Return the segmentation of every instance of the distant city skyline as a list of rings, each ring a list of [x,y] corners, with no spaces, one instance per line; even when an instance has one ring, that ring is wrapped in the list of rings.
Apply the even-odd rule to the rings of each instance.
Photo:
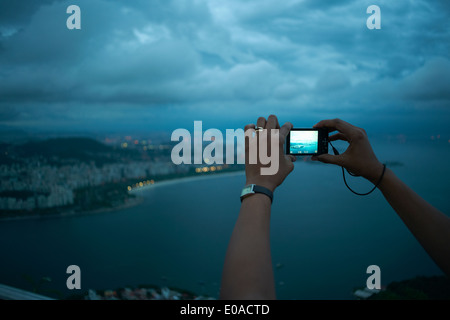
[[[448,1],[377,1],[382,17],[381,30],[370,30],[366,28],[367,8],[373,2],[352,0],[340,1],[296,0],[282,1],[226,1],[202,0],[193,2],[175,1],[77,1],[82,17],[82,30],[67,30],[66,25],[68,1],[42,1],[22,0],[18,2],[1,2],[0,10],[0,130],[24,130],[28,132],[84,133],[139,132],[171,131],[180,128],[192,129],[194,120],[202,120],[207,128],[229,129],[241,128],[258,117],[276,113],[281,122],[289,121],[298,127],[310,127],[321,119],[339,117],[376,133],[402,133],[429,136],[433,134],[449,135],[450,103],[450,5]]]

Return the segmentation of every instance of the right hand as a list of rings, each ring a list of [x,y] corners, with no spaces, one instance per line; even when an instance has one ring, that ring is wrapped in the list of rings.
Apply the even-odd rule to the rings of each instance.
[[[383,166],[374,153],[364,129],[359,128],[339,119],[335,119],[333,120],[325,120],[321,121],[314,126],[314,128],[327,128],[330,132],[337,131],[339,132],[329,137],[330,141],[342,140],[347,141],[349,145],[345,152],[339,155],[324,154],[312,157],[312,161],[320,161],[325,163],[329,163],[341,166],[355,174],[363,177],[375,184],[381,176],[383,170]]]

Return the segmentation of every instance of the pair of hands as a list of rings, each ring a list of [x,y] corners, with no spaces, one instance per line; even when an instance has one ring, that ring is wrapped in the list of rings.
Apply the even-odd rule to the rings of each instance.
[[[347,141],[349,145],[345,152],[339,155],[324,154],[312,157],[312,161],[320,161],[325,163],[329,163],[341,166],[347,169],[353,173],[363,177],[374,183],[378,180],[383,170],[383,166],[374,153],[364,129],[359,128],[339,119],[332,120],[323,120],[316,124],[313,128],[327,128],[330,132],[339,131],[328,137],[330,141],[342,140]],[[267,120],[263,117],[258,118],[256,126],[269,130],[274,129],[279,129],[279,169],[277,173],[273,175],[260,175],[261,168],[265,166],[259,162],[255,164],[250,164],[246,159],[246,184],[255,184],[263,186],[273,191],[281,184],[294,168],[295,156],[283,154],[284,144],[287,136],[293,126],[290,122],[286,122],[281,128],[276,116],[270,115]],[[245,127],[245,131],[256,128],[254,124],[250,124]],[[246,155],[249,151],[249,146],[246,140]]]

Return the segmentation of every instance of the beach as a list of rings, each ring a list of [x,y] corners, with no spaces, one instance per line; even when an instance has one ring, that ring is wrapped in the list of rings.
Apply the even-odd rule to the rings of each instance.
[[[140,192],[144,191],[158,187],[163,187],[181,183],[186,183],[199,181],[222,177],[244,176],[245,172],[243,171],[235,171],[231,172],[227,172],[219,173],[204,175],[196,176],[192,176],[180,178],[165,180],[159,182],[157,181],[153,184],[145,185],[141,187],[131,190],[129,194],[134,194],[138,195]],[[242,182],[245,183],[245,181]]]

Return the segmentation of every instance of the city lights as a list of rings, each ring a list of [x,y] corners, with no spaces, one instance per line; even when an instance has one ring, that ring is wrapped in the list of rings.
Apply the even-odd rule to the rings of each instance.
[[[132,191],[133,189],[137,189],[142,188],[146,186],[153,185],[155,184],[155,180],[151,179],[152,180],[146,180],[139,182],[136,183],[132,185],[127,187],[128,191]]]

